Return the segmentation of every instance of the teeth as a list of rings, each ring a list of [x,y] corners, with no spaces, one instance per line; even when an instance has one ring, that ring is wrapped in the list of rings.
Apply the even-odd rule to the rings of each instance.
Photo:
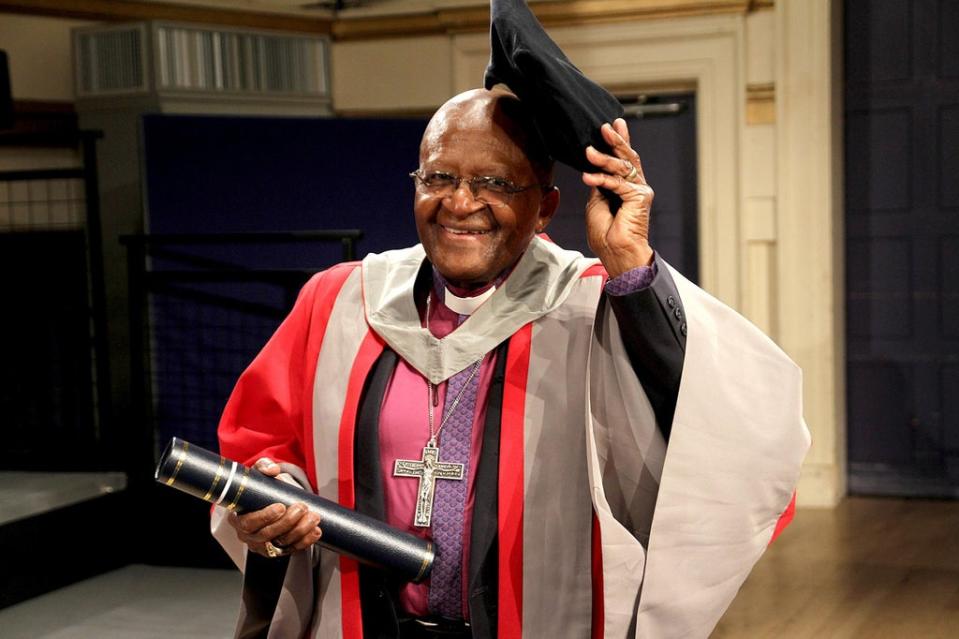
[[[467,235],[481,235],[487,233],[487,231],[479,231],[461,230],[443,227],[448,231],[454,234]]]

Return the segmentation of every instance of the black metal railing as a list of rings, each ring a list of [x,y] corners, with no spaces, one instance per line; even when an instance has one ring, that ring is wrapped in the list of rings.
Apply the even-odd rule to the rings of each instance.
[[[7,422],[18,433],[8,432],[4,467],[40,470],[49,467],[83,470],[101,466],[106,458],[101,454],[112,424],[112,409],[101,227],[96,148],[100,132],[79,132],[63,143],[77,144],[82,158],[81,167],[8,171],[0,171],[0,240],[3,244],[4,302],[8,311],[2,323],[6,355],[0,363],[0,377],[8,381],[0,392],[0,406]],[[28,340],[33,342],[33,351],[23,351]]]

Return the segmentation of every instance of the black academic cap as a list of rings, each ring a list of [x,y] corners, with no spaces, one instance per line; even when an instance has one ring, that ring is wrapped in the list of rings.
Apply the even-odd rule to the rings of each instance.
[[[485,74],[485,86],[488,90],[497,84],[505,84],[529,110],[542,141],[552,157],[581,171],[593,172],[598,170],[585,159],[585,148],[590,144],[602,151],[610,151],[600,132],[601,125],[624,115],[623,107],[610,93],[584,75],[571,62],[547,34],[524,0],[491,0],[491,58]]]

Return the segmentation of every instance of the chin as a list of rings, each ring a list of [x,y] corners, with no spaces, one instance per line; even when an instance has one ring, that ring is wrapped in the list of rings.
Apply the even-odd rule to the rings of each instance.
[[[491,269],[487,266],[466,265],[461,261],[440,260],[432,262],[436,268],[445,279],[451,283],[458,286],[469,287],[485,284],[495,278],[496,274],[491,274]]]
[[[485,284],[494,278],[499,271],[495,269],[495,265],[486,262],[475,255],[458,255],[444,251],[437,255],[428,255],[430,260],[443,277],[453,284],[467,286]]]

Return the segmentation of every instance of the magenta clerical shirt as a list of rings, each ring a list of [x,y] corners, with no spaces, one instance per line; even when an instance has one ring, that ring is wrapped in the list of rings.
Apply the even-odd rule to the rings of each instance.
[[[431,529],[413,527],[418,479],[392,476],[395,459],[419,460],[429,436],[428,400],[429,396],[426,379],[401,359],[387,387],[381,411],[379,429],[381,474],[384,490],[386,521],[392,526],[424,538],[431,538]],[[464,525],[463,556],[463,612],[468,619],[466,579],[469,556],[469,539],[475,493],[475,473],[480,453],[488,392],[495,354],[490,352],[484,359],[480,368],[471,435],[471,463],[469,467]],[[434,336],[441,339],[457,328],[465,319],[442,304],[443,282],[433,288],[428,328]],[[422,584],[408,584],[398,593],[402,612],[415,616],[428,616],[429,580]],[[446,381],[438,386],[438,405],[434,406],[434,430],[439,427],[445,412]],[[480,294],[484,289],[468,292],[449,287],[454,293],[463,297]],[[442,430],[439,437],[442,461]]]

